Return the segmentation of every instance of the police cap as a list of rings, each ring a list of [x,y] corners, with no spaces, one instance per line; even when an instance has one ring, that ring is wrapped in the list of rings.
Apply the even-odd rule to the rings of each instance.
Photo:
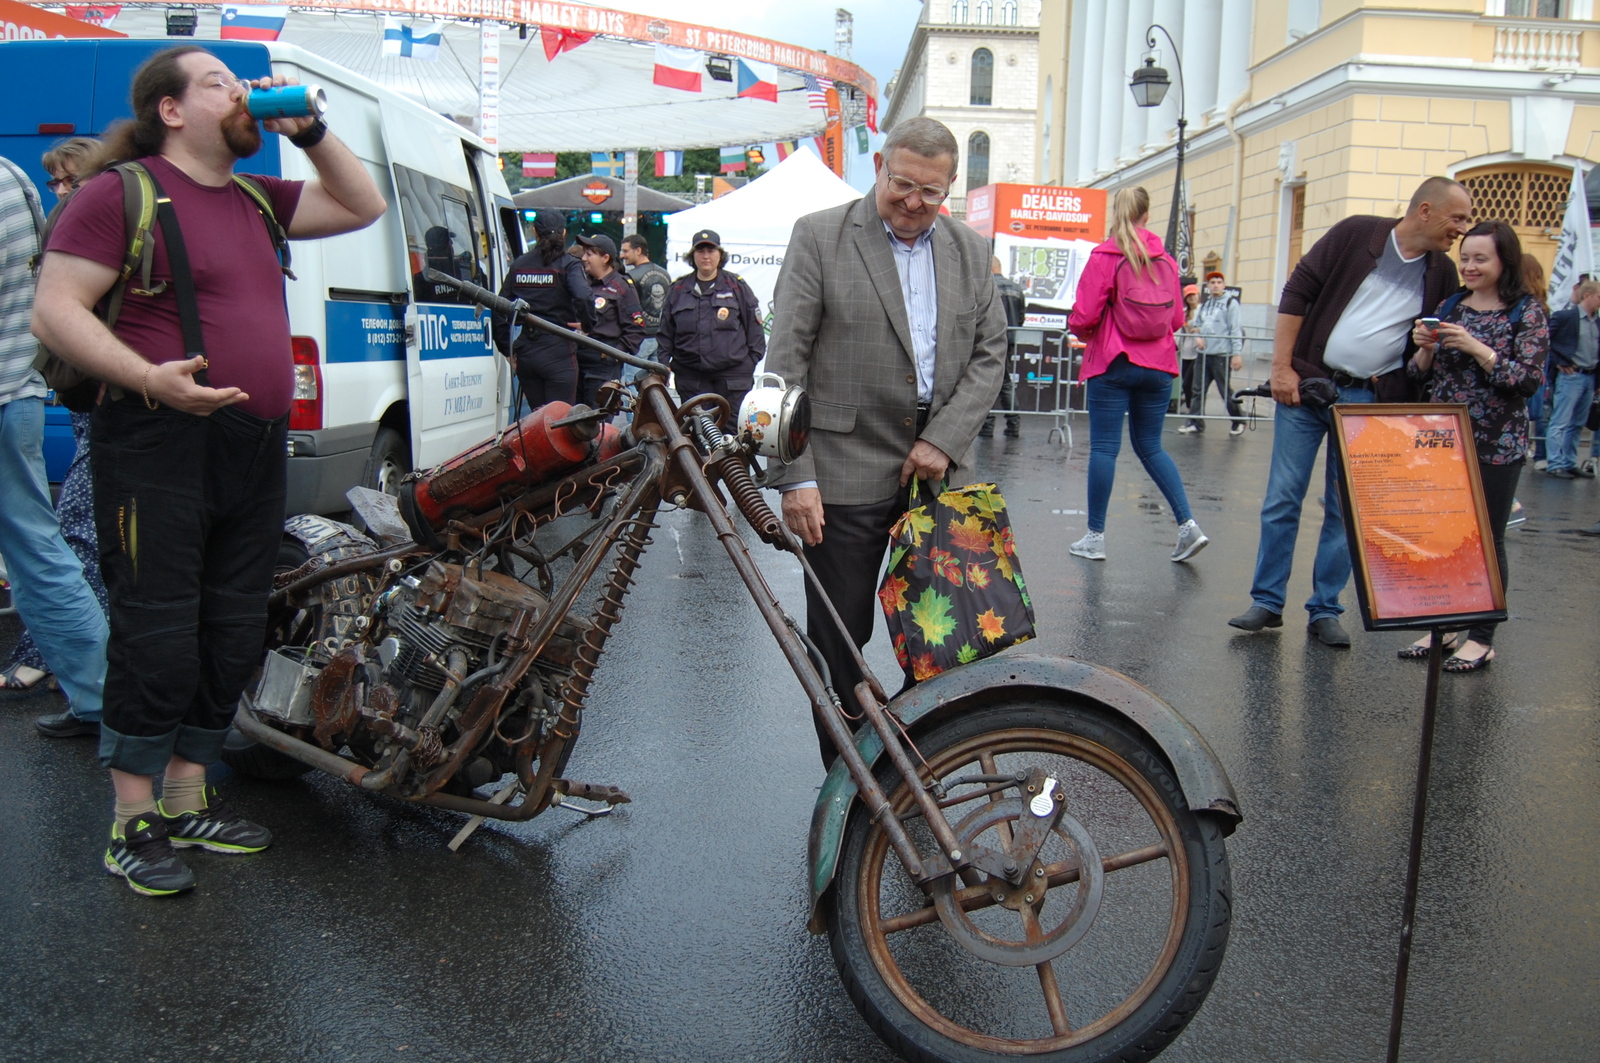
[[[534,220],[534,227],[536,234],[545,235],[563,232],[566,227],[565,215],[560,211],[549,207],[539,209],[536,213]]]
[[[576,237],[577,243],[584,247],[595,249],[608,256],[615,262],[617,255],[617,250],[614,241],[607,235],[602,234],[593,236],[581,235]]]
[[[697,249],[703,246],[712,246],[720,249],[720,237],[715,231],[707,229],[698,232],[694,235],[691,247]]]

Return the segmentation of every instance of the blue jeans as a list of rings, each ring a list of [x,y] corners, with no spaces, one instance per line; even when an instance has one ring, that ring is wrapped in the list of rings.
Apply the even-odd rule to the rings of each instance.
[[[1134,364],[1120,354],[1104,373],[1087,381],[1087,398],[1091,435],[1088,494],[1090,531],[1103,532],[1121,443],[1124,414],[1135,453],[1166,499],[1179,525],[1191,519],[1189,504],[1176,467],[1161,445],[1161,435],[1174,375]]]
[[[1332,411],[1280,404],[1276,407],[1273,446],[1268,483],[1261,513],[1261,534],[1251,595],[1254,604],[1281,615],[1284,607],[1302,509],[1320,446],[1332,428]],[[1351,566],[1338,490],[1338,465],[1333,446],[1329,446],[1325,464],[1324,513],[1313,569],[1313,593],[1306,603],[1310,621],[1342,615],[1339,596],[1350,578]],[[1372,390],[1338,387],[1339,403],[1371,403],[1375,399]]]
[[[1587,372],[1557,373],[1554,377],[1555,382],[1553,410],[1550,416],[1548,435],[1548,470],[1575,469],[1579,436],[1584,427],[1594,394],[1595,377]]]
[[[1527,399],[1527,409],[1530,425],[1530,443],[1535,461],[1547,460],[1546,440],[1548,425],[1549,388],[1547,383],[1542,383],[1537,391]]]
[[[637,352],[638,357],[650,360],[655,360],[658,349],[658,336],[648,336],[643,339]],[[633,383],[646,371],[630,366],[623,366],[623,378],[626,383]]]
[[[107,625],[105,615],[84,577],[82,565],[65,542],[50,499],[42,450],[44,411],[42,399],[28,397],[0,405],[0,509],[0,556],[4,556],[12,584],[14,603],[51,672],[55,674],[76,716],[88,720],[100,720],[106,669]]]

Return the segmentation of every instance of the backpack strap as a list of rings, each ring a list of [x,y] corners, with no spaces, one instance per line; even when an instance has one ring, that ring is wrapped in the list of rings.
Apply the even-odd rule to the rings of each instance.
[[[291,268],[291,254],[286,231],[277,219],[266,189],[254,178],[244,175],[234,174],[232,180],[247,193],[260,213],[272,240],[280,263],[281,272],[290,280],[298,279]]]
[[[173,290],[177,302],[186,358],[204,357],[205,350],[192,271],[181,229],[170,199],[151,173],[145,173],[155,192],[154,208],[162,233],[172,275]],[[205,378],[205,367],[202,361],[202,368],[194,375],[195,383],[209,387]]]
[[[125,295],[135,273],[139,274],[141,286],[134,289],[136,294],[150,296],[165,290],[166,282],[152,286],[151,277],[154,249],[152,233],[156,210],[156,186],[148,170],[138,162],[124,162],[113,167],[122,181],[125,227],[127,243],[122,268],[108,295],[104,320],[108,330],[113,327],[119,315]]]
[[[1464,299],[1469,292],[1462,290],[1449,295],[1437,308],[1432,316],[1443,319],[1449,316]],[[1517,312],[1517,320],[1520,320],[1520,303]]]

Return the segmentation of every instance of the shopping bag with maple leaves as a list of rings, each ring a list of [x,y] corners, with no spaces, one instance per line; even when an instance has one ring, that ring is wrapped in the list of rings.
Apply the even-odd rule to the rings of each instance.
[[[878,592],[900,666],[918,682],[957,666],[987,657],[1006,647],[1035,637],[1034,619],[1003,498],[993,483],[943,489],[931,502],[921,499],[917,482],[913,480],[909,509],[891,529],[893,548],[889,567]]]

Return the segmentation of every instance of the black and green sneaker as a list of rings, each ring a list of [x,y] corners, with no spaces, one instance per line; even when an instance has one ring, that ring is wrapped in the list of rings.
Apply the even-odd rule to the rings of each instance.
[[[192,889],[195,885],[195,876],[176,854],[169,839],[167,824],[159,815],[135,816],[126,826],[113,825],[111,842],[104,856],[104,866],[110,874],[123,877],[133,891],[150,896],[168,896]]]
[[[174,848],[198,846],[214,852],[234,854],[259,852],[269,846],[273,837],[267,829],[233,814],[214,786],[207,784],[204,791],[207,806],[204,810],[168,814],[163,806],[160,810]]]

